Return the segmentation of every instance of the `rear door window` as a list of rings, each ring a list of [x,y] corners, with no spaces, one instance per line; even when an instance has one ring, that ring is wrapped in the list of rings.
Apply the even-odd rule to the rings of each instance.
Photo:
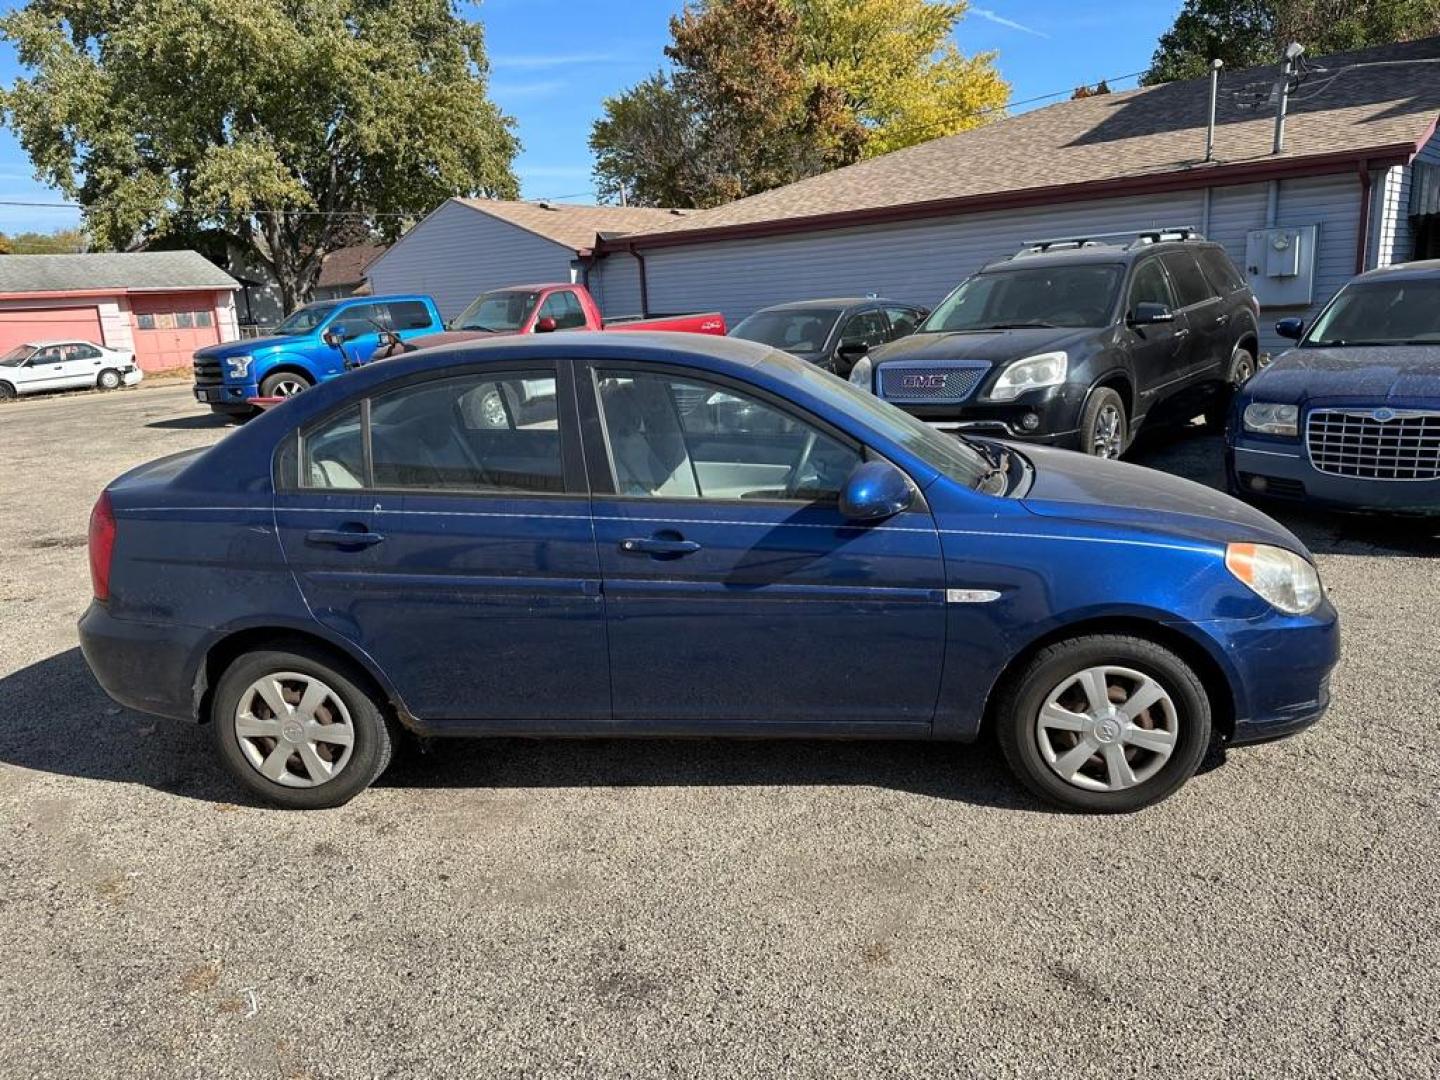
[[[431,318],[426,305],[418,301],[392,301],[388,303],[389,313],[389,324],[395,331],[402,331],[427,328],[431,326]]]
[[[1201,248],[1196,254],[1204,273],[1216,290],[1223,294],[1227,294],[1240,290],[1246,286],[1245,280],[1227,254],[1218,248]]]
[[[1183,308],[1204,303],[1212,299],[1217,295],[1206,279],[1192,253],[1187,251],[1176,251],[1160,256],[1174,283],[1179,306]]]

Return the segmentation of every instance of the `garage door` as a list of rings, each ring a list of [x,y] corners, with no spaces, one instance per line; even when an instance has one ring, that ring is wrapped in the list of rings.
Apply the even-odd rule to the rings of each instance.
[[[57,308],[22,308],[0,307],[0,352],[7,351],[14,345],[36,340],[61,339],[91,342],[104,345],[98,308],[81,306]]]
[[[140,367],[150,372],[190,366],[195,349],[220,342],[219,328],[215,325],[212,294],[205,293],[149,296],[133,296],[131,300],[136,356]]]

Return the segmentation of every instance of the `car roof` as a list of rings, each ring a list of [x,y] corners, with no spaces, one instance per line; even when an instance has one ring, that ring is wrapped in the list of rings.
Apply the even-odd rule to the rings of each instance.
[[[1147,254],[1220,247],[1216,241],[1192,239],[1181,241],[1161,241],[1137,246],[1106,243],[1088,244],[1082,247],[1071,247],[1042,251],[1024,251],[986,264],[982,269],[982,273],[1035,266],[1068,265],[1127,264]]]
[[[33,348],[42,348],[56,345],[75,344],[85,344],[100,348],[106,347],[90,340],[78,337],[69,337],[60,339],[47,339],[22,342],[22,346]]]
[[[1356,277],[1353,281],[1424,279],[1440,275],[1440,258],[1399,263],[1369,271]]]
[[[429,296],[422,294],[385,294],[383,295],[374,295],[339,297],[326,300],[314,301],[318,303],[346,304],[353,303],[365,303],[395,301],[417,301],[426,302],[430,300]]]
[[[881,297],[867,296],[865,297],[825,297],[790,301],[772,305],[759,309],[754,313],[814,308],[820,306],[841,307],[845,308],[865,305],[886,306],[901,306],[917,308],[921,305]]]

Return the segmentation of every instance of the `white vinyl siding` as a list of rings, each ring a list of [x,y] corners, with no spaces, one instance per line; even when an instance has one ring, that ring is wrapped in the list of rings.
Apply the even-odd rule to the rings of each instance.
[[[567,247],[517,227],[455,200],[447,201],[407,233],[367,268],[366,273],[374,294],[414,293],[431,295],[445,321],[462,312],[476,296],[485,291],[511,285],[570,281],[574,252]]]

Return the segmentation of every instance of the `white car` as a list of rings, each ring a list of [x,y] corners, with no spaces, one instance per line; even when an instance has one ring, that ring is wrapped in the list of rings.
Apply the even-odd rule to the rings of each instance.
[[[135,363],[133,353],[110,349],[91,342],[68,340],[31,342],[15,346],[0,356],[0,400],[10,399],[22,394],[44,391],[92,387],[108,390],[138,384],[144,375]]]

